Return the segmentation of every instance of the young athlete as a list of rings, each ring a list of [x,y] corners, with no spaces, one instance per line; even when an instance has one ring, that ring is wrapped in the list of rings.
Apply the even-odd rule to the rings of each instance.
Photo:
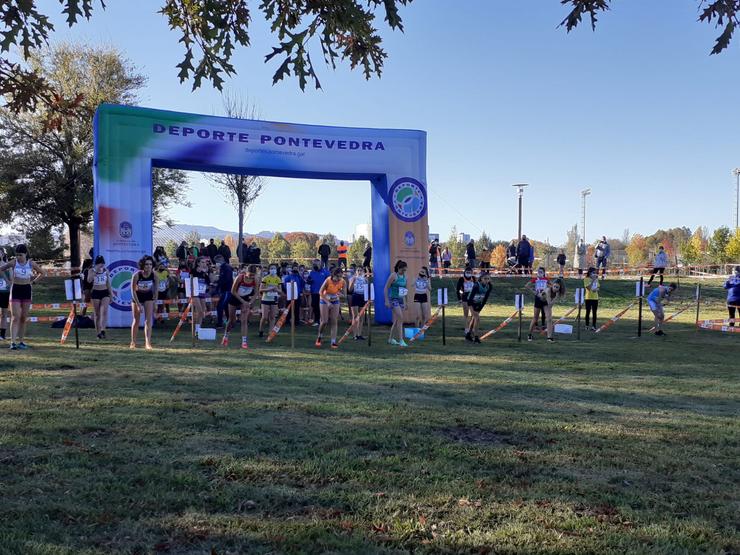
[[[480,313],[487,302],[492,289],[491,283],[490,272],[484,271],[479,277],[477,282],[469,294],[469,304],[471,311],[470,321],[468,325],[468,332],[465,337],[465,339],[477,343],[481,342],[478,336],[478,332],[480,319]]]
[[[196,336],[197,336],[202,324],[207,308],[206,300],[208,296],[208,290],[210,282],[210,273],[208,267],[209,259],[205,256],[197,258],[194,271],[190,274],[192,297],[192,311]]]
[[[675,283],[670,283],[668,286],[660,285],[649,294],[647,300],[649,306],[655,317],[655,335],[660,336],[666,336],[662,328],[665,316],[664,315],[663,304],[669,300],[672,293],[676,290],[677,286]]]
[[[729,278],[724,285],[724,287],[727,291],[727,298],[726,302],[730,320],[735,319],[736,310],[739,318],[740,318],[740,265],[733,268],[733,273]],[[735,323],[731,321],[729,324],[730,327],[734,327]]]
[[[157,303],[156,310],[158,320],[161,324],[163,321],[163,314],[166,312],[169,317],[169,305],[167,302],[169,299],[170,274],[165,264],[166,257],[164,261],[160,259],[157,263],[157,268],[156,273],[158,280],[158,301],[162,301],[162,304]]]
[[[9,308],[10,302],[10,291],[11,279],[9,271],[5,270],[0,273],[0,340],[5,340],[7,327],[10,321],[10,312]],[[7,258],[4,251],[0,257],[0,264],[4,264],[7,263]]]
[[[475,277],[473,276],[472,267],[466,266],[464,270],[463,276],[458,279],[456,291],[458,302],[461,302],[463,309],[463,315],[466,323],[465,334],[469,332],[467,325],[469,321],[469,315],[468,296],[475,283]]]
[[[87,272],[86,280],[91,286],[91,300],[93,305],[94,311],[96,333],[97,339],[104,339],[106,336],[106,329],[108,318],[108,309],[112,295],[110,279],[108,271],[105,265],[105,260],[103,256],[99,255],[95,258],[94,265]]]
[[[545,267],[539,267],[535,276],[531,278],[525,286],[525,290],[528,291],[533,290],[535,297],[534,307],[535,319],[535,324],[537,321],[537,315],[539,314],[541,318],[542,328],[546,328],[546,318],[540,302],[538,300],[538,294],[546,288],[550,283],[550,279],[546,274]]]
[[[320,308],[321,318],[316,343],[316,347],[321,347],[322,341],[322,331],[327,324],[331,324],[331,348],[337,349],[337,327],[339,318],[340,302],[340,295],[346,295],[346,283],[342,276],[342,269],[338,267],[333,270],[331,276],[325,280],[320,289]]]
[[[242,264],[239,269],[239,274],[234,280],[228,302],[228,320],[225,327],[224,337],[222,343],[225,347],[228,346],[228,335],[231,329],[235,326],[237,318],[237,310],[241,311],[240,317],[242,340],[241,345],[242,349],[248,349],[248,322],[251,310],[252,302],[258,287],[257,281],[255,275],[256,269],[254,265]]]
[[[12,282],[10,290],[11,330],[11,350],[26,349],[28,345],[24,343],[26,323],[32,300],[32,284],[43,276],[43,271],[36,263],[29,258],[28,250],[25,244],[19,244],[15,250],[15,259],[0,266],[0,273],[10,269]]]
[[[138,261],[139,271],[134,274],[131,283],[132,305],[132,312],[133,316],[131,328],[131,339],[130,348],[135,350],[139,323],[143,312],[145,320],[144,326],[145,344],[145,349],[152,350],[151,342],[153,315],[158,292],[158,279],[153,270],[154,266],[154,258],[147,254]]]
[[[403,311],[408,293],[406,272],[408,267],[406,262],[399,260],[394,267],[394,271],[389,276],[384,287],[384,294],[385,306],[392,310],[392,324],[389,335],[388,343],[392,345],[398,345],[402,347],[408,347],[404,340],[404,330],[403,326],[404,322]],[[395,333],[398,339],[393,338]]]
[[[362,336],[363,326],[362,319],[358,317],[360,311],[365,304],[365,291],[368,290],[369,283],[366,277],[364,267],[358,267],[349,282],[348,288],[351,295],[350,300],[350,310],[354,328],[354,341],[360,341],[366,339]]]
[[[427,267],[422,267],[415,281],[414,303],[416,307],[416,327],[419,328],[431,318],[431,306],[430,302],[431,294],[431,281],[429,275],[429,271]]]
[[[535,299],[539,299],[540,310],[544,312],[546,320],[547,342],[554,342],[553,331],[552,309],[557,300],[563,297],[565,293],[565,281],[561,278],[558,278],[548,283],[545,288],[536,293]],[[532,341],[533,337],[532,333],[537,319],[537,311],[530,325],[528,337],[528,341]]]
[[[259,338],[264,337],[263,329],[266,323],[268,326],[268,332],[274,327],[278,313],[278,304],[282,281],[278,274],[278,270],[276,264],[270,264],[268,274],[262,278],[259,289],[261,296],[261,308],[262,314],[259,326]]]
[[[599,299],[599,293],[600,283],[597,270],[593,267],[589,267],[586,276],[583,281],[585,292],[585,325],[587,329],[591,320],[591,330],[596,332],[597,326],[597,314]],[[589,318],[592,314],[592,319]]]
[[[303,323],[308,325],[312,324],[312,306],[311,291],[310,272],[303,265],[299,269],[303,279],[304,287],[302,292],[300,292],[302,298],[301,307],[301,314],[300,318]]]

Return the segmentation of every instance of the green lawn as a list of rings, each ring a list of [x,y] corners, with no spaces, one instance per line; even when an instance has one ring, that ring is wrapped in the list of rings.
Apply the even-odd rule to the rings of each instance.
[[[58,345],[59,331],[40,324],[31,329],[29,352],[4,352],[0,360],[0,553],[46,554],[81,553],[440,553],[739,553],[738,380],[740,336],[693,329],[693,307],[668,326],[665,340],[648,334],[636,339],[636,309],[602,336],[562,337],[554,344],[517,342],[514,324],[480,346],[463,342],[459,308],[449,309],[447,347],[442,347],[440,323],[425,340],[404,351],[384,344],[386,329],[374,328],[372,348],[347,341],[339,351],[312,348],[313,330],[300,327],[294,351],[284,331],[272,346],[253,341],[248,353],[208,343],[192,350],[184,335],[169,345],[169,329],[155,331],[155,352],[129,351],[126,330],[112,330],[106,342],[95,341],[93,330],[81,330],[82,349]],[[483,328],[490,329],[511,313],[516,282],[495,281],[495,304],[484,312]],[[606,281],[601,321],[631,302],[634,284]],[[722,290],[707,286],[701,317],[722,317]],[[36,302],[59,301],[59,284],[55,282],[38,292]],[[682,284],[687,300],[693,292]]]

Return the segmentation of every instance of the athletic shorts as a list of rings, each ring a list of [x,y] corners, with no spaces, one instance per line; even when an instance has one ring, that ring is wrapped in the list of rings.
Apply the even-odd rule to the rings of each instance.
[[[234,295],[230,295],[228,300],[228,304],[237,308],[241,308],[242,306],[242,301],[240,297]],[[251,301],[251,296],[248,296],[246,300]]]
[[[137,296],[140,303],[144,303],[149,301],[153,301],[153,292],[151,291],[143,291],[141,292],[137,292]]]
[[[607,264],[607,259],[605,258],[600,258],[598,259],[597,260],[597,268],[601,268],[602,267],[606,268]]]
[[[405,308],[405,306],[403,298],[394,298],[390,299],[391,308]]]
[[[663,312],[663,308],[661,304],[660,303],[656,303],[652,301],[648,300],[648,304],[652,312]]]
[[[322,299],[320,301],[320,305],[326,305],[337,306],[341,303],[340,302],[339,300],[333,301],[331,301],[328,303]]]
[[[109,297],[109,293],[108,289],[102,289],[98,290],[94,288],[91,292],[91,299],[96,300],[102,300],[108,297]]]
[[[468,303],[469,293],[463,293],[461,299],[462,303]]]
[[[0,291],[0,308],[5,309],[9,308],[10,291]]]
[[[425,292],[425,294],[415,294],[414,297],[414,302],[419,303],[427,303],[428,301],[428,296]]]
[[[543,301],[539,296],[535,296],[534,303],[534,307],[537,308],[542,309],[547,306],[547,302]]]
[[[275,306],[277,305],[277,301],[261,301],[261,306]]]
[[[470,307],[474,312],[479,313],[481,312],[484,306],[485,305],[479,304],[471,304]]]
[[[32,286],[29,284],[13,284],[10,297],[12,302],[30,303],[32,299]]]
[[[364,306],[365,302],[364,298],[364,294],[353,294],[351,297],[351,302],[350,306],[359,307],[360,307]]]

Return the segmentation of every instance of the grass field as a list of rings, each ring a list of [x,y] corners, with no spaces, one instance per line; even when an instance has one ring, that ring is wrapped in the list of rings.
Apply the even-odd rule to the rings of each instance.
[[[337,352],[312,348],[313,329],[299,328],[294,351],[284,333],[271,346],[253,342],[248,353],[210,343],[191,350],[188,336],[168,345],[169,331],[155,331],[155,352],[129,351],[127,330],[112,330],[106,342],[95,341],[93,330],[81,330],[82,349],[58,345],[59,331],[40,324],[31,329],[28,352],[4,351],[0,361],[0,553],[46,554],[89,553],[478,553],[740,553],[738,379],[740,336],[695,330],[693,308],[668,326],[665,340],[648,334],[636,339],[636,310],[602,335],[518,343],[514,324],[480,346],[463,342],[461,311],[452,307],[447,320],[448,342],[443,348],[438,324],[426,340],[404,351],[384,344],[386,328],[374,328],[373,348],[348,342]],[[482,328],[490,329],[511,313],[516,282],[495,281],[495,303],[484,312]],[[630,302],[634,284],[607,280],[600,315],[602,322]],[[706,287],[702,317],[721,317],[722,290]],[[61,285],[54,281],[37,292],[36,302],[59,301]],[[691,287],[681,287],[690,303]]]

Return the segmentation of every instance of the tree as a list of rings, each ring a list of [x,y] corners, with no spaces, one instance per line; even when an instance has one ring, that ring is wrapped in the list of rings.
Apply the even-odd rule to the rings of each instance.
[[[291,251],[291,246],[280,233],[276,233],[270,241],[269,244],[269,253],[270,259],[276,262],[280,259],[286,259],[290,257]]]
[[[488,236],[484,230],[479,237],[475,245],[477,250],[483,252],[481,251],[489,250],[493,248],[493,242],[489,236]]]
[[[282,60],[273,76],[273,84],[291,75],[295,76],[302,91],[310,79],[318,89],[320,83],[309,52],[309,42],[318,41],[326,63],[335,70],[337,61],[348,61],[352,70],[360,66],[365,78],[380,77],[387,54],[383,48],[381,35],[374,23],[376,12],[382,9],[385,21],[392,30],[404,30],[398,7],[409,4],[412,0],[340,0],[309,2],[302,0],[263,0],[258,6],[278,42],[265,57],[265,62]],[[250,23],[254,14],[249,9],[248,0],[214,1],[186,0],[161,0],[160,14],[166,18],[170,29],[177,32],[185,55],[177,66],[180,82],[192,79],[194,91],[206,80],[220,90],[225,76],[235,76],[236,70],[231,61],[237,47],[248,47],[250,43]],[[9,109],[14,112],[36,110],[43,106],[45,112],[66,116],[77,108],[78,94],[59,94],[59,89],[41,74],[21,63],[14,63],[7,54],[0,57],[0,95],[7,95]],[[47,14],[42,12],[40,0],[8,0],[0,4],[0,52],[8,52],[12,46],[19,46],[23,59],[28,61],[34,50],[44,46],[54,29]],[[84,18],[90,20],[96,6],[94,0],[59,0],[70,28]]]
[[[727,244],[725,253],[727,257],[731,262],[736,263],[734,262],[740,263],[740,228],[736,228],[735,232],[729,240]]]
[[[25,230],[27,246],[32,257],[37,260],[51,260],[60,258],[63,254],[65,245],[54,238],[52,230],[52,226],[44,224],[32,227]]]
[[[201,241],[201,237],[199,233],[195,230],[191,230],[185,235],[183,239],[186,243],[188,247],[195,245],[197,246]]]
[[[165,251],[168,257],[172,258],[176,257],[176,252],[178,247],[178,243],[171,239],[170,239],[164,244]]]
[[[307,241],[303,239],[298,240],[290,243],[290,257],[296,260],[313,259],[315,255],[314,250],[311,246]]]
[[[722,226],[714,231],[709,241],[709,253],[712,263],[721,264],[727,262],[726,248],[730,239],[730,231],[728,227]]]
[[[47,51],[35,53],[29,60],[35,70],[62,92],[82,95],[76,118],[69,118],[62,129],[51,128],[46,125],[48,113],[42,107],[34,113],[16,115],[7,107],[0,108],[0,149],[3,153],[0,163],[0,222],[22,226],[30,222],[42,222],[52,226],[67,225],[72,268],[80,267],[80,232],[88,230],[93,214],[93,182],[92,178],[93,146],[92,118],[95,110],[102,101],[133,105],[137,99],[136,92],[145,84],[145,78],[115,49],[90,47],[82,45],[62,44]],[[183,171],[156,169],[153,174],[153,208],[155,218],[161,218],[164,210],[175,200],[187,180]]]
[[[364,258],[364,253],[367,248],[370,244],[370,242],[367,238],[362,235],[360,235],[352,244],[349,248],[348,252],[348,256],[351,263],[361,264]]]
[[[463,263],[465,252],[465,245],[459,239],[456,226],[453,226],[451,230],[450,236],[445,245],[448,247],[452,256],[452,266],[455,267],[457,263]]]
[[[224,192],[237,210],[238,224],[238,244],[242,243],[244,236],[244,226],[246,210],[258,197],[264,185],[263,177],[251,175],[206,173],[206,178]],[[247,119],[259,119],[257,108],[246,99],[229,93],[222,95],[222,102],[225,115],[232,118]]]
[[[629,264],[633,267],[638,267],[643,265],[648,262],[649,252],[648,244],[646,238],[639,234],[634,234],[626,248],[626,253]]]
[[[506,248],[503,244],[498,244],[493,250],[491,256],[491,263],[492,267],[497,268],[506,268]]]
[[[693,265],[697,264],[701,258],[701,254],[698,250],[694,241],[690,240],[681,245],[680,251],[682,259],[686,264]]]

